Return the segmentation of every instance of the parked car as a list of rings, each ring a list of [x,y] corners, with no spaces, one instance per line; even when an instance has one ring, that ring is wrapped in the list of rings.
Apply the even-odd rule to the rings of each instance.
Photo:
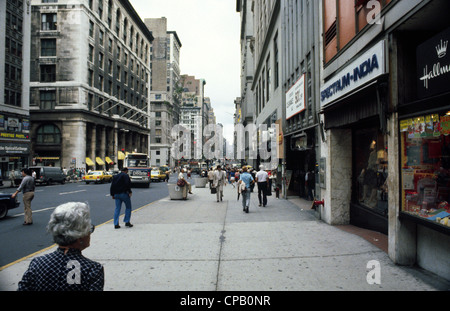
[[[21,203],[17,200],[17,196],[14,198],[10,197],[13,196],[10,194],[0,193],[0,219],[2,219],[6,217],[9,210],[11,209],[18,208],[20,204]]]
[[[154,181],[152,180],[160,181],[164,181],[166,177],[166,175],[161,169],[157,168],[155,169],[154,167],[151,172],[151,180]]]
[[[111,182],[112,180],[112,175],[107,173],[106,171],[92,171],[87,174],[88,175],[83,176],[83,181],[85,181],[87,185],[88,184],[91,182],[100,183]]]
[[[66,182],[66,176],[63,172],[61,168],[61,167],[42,166],[38,166],[34,167],[29,167],[30,171],[36,173],[36,177],[35,182],[37,184],[44,184],[48,185],[54,182],[57,182],[63,184]],[[19,185],[21,181],[21,178],[19,182],[16,179],[16,184]]]

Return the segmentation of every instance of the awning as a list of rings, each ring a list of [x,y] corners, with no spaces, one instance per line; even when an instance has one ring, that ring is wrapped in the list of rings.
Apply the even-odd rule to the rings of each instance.
[[[88,156],[86,159],[86,164],[89,166],[94,166],[95,164]]]
[[[96,157],[96,163],[100,165],[104,165],[105,164],[103,160],[99,157]]]
[[[111,165],[112,164],[114,164],[114,160],[113,162],[109,157],[106,157],[105,159],[107,163]]]
[[[60,158],[58,157],[38,157],[35,159],[44,160],[60,160]]]
[[[118,160],[124,160],[125,158],[125,154],[123,152],[119,151],[118,152]]]

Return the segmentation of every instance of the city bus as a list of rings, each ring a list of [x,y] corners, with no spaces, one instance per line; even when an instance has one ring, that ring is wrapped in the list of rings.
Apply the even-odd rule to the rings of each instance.
[[[127,167],[131,182],[132,185],[143,185],[150,188],[151,178],[151,174],[150,159],[148,155],[143,153],[129,153],[125,156],[124,163],[124,167]]]

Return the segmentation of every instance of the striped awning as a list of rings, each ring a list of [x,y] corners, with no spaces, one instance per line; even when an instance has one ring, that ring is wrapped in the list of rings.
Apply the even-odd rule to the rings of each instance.
[[[99,157],[96,157],[96,163],[100,165],[104,165],[105,164],[103,160]]]
[[[86,159],[86,164],[89,166],[94,166],[95,164],[88,156]]]

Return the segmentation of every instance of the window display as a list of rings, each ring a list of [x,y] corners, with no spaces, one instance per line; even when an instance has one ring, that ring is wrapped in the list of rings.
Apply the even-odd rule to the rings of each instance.
[[[400,121],[402,182],[402,211],[408,214],[446,227],[450,227],[450,126],[450,113],[445,113],[426,115]]]
[[[388,209],[388,193],[387,180],[388,172],[387,149],[385,136],[381,134],[377,128],[369,128],[367,129],[358,129],[354,134],[354,145],[355,150],[354,155],[355,159],[356,179],[356,184],[354,196],[354,200],[361,205],[371,209],[373,211],[387,217]]]

